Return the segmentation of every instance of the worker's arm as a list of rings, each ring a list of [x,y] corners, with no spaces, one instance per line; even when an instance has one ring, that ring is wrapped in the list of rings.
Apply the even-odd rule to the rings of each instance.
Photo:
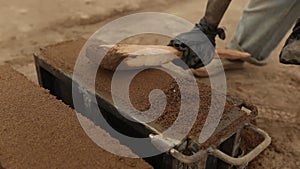
[[[204,18],[208,24],[216,28],[218,27],[220,22],[224,15],[231,1],[232,0],[208,0],[207,6]]]
[[[225,39],[225,34],[224,30],[218,27],[218,26],[226,11],[231,1],[232,0],[208,0],[207,6],[206,10],[205,15],[197,25],[189,32],[183,33],[175,37],[169,44],[169,46],[172,46],[181,51],[183,51],[183,55],[182,60],[191,68],[197,68],[202,67],[210,63],[214,57],[215,37],[218,35],[221,39]],[[203,36],[206,35],[206,37]]]

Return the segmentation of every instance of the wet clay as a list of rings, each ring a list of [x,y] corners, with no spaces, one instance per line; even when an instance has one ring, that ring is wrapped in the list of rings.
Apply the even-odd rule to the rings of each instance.
[[[141,111],[145,111],[150,108],[149,95],[152,90],[159,89],[163,91],[167,98],[167,104],[165,109],[161,116],[151,123],[155,125],[158,129],[163,131],[172,125],[177,117],[181,106],[181,96],[179,88],[174,78],[162,70],[154,69],[148,69],[141,72],[134,77],[130,84],[129,96],[132,104],[135,108]],[[72,74],[74,65],[80,51],[80,50],[85,42],[84,38],[79,40],[65,42],[47,47],[42,51],[40,55],[46,62],[54,67],[62,70],[65,72],[69,72]],[[219,126],[214,134],[215,138],[211,138],[211,141],[217,141],[222,135],[233,131],[236,124],[243,122],[246,118],[245,112],[238,111],[232,102],[227,100],[223,116]],[[197,80],[198,89],[200,96],[200,106],[195,124],[194,125],[188,136],[191,138],[197,138],[205,122],[211,103],[211,88]],[[96,78],[95,83],[96,92],[103,91],[111,94],[111,84],[113,72],[99,68]],[[189,104],[183,111],[188,112],[190,107],[191,108],[195,107],[197,102],[194,97],[190,97],[183,99],[186,101],[182,104]],[[93,83],[93,80],[86,72],[82,74],[89,85]],[[191,121],[190,116],[182,116],[188,121],[181,127],[187,127],[194,123],[187,123]],[[193,95],[194,91],[187,89],[187,95]],[[122,78],[126,79],[128,72],[122,72],[123,74]],[[87,70],[93,66],[93,64],[82,69]],[[218,100],[225,96],[220,94],[217,98]],[[188,82],[182,86],[189,86]],[[157,98],[161,98],[158,94]],[[232,110],[236,110],[233,114]],[[218,105],[211,105],[216,106],[218,109]]]
[[[112,154],[98,147],[85,133],[80,125],[76,116],[76,112],[51,95],[45,90],[34,84],[8,66],[1,66],[0,69],[0,130],[0,163],[3,168],[93,168],[110,169],[114,168],[123,169],[149,169],[153,168],[141,159],[132,159],[120,157]],[[107,145],[118,144],[117,140],[107,143]],[[107,133],[101,137],[110,137]]]

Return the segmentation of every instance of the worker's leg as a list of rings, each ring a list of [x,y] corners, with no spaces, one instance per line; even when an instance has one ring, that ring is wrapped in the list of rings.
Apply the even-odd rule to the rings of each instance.
[[[291,34],[287,40],[280,54],[280,62],[286,64],[295,64],[300,65],[300,18],[299,18],[296,23]]]
[[[294,24],[297,19],[300,15],[300,0],[251,0],[245,9],[238,26],[233,40],[229,43],[228,47],[230,48],[248,52],[253,56],[253,59],[249,59],[248,61],[256,64],[266,64],[265,60],[277,46],[286,34],[291,28]]]

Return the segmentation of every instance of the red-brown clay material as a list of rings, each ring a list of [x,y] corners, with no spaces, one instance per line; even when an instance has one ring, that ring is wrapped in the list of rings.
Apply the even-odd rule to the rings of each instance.
[[[169,75],[161,70],[153,69],[149,69],[139,73],[131,82],[130,85],[129,97],[131,102],[136,109],[143,111],[148,110],[150,106],[149,97],[150,92],[154,89],[160,89],[167,95],[167,106],[163,113],[158,119],[153,122],[155,126],[161,130],[164,130],[171,126],[176,119],[180,109],[181,105],[180,101],[181,97],[178,85],[177,85],[175,80]],[[83,38],[78,40],[65,42],[47,47],[41,52],[40,57],[44,59],[49,64],[56,68],[72,74],[74,65],[80,51],[85,41]],[[211,138],[211,140],[204,145],[208,146],[212,142],[216,142],[223,136],[232,132],[235,127],[234,125],[245,121],[246,119],[240,117],[245,117],[244,113],[240,111],[234,111],[237,113],[232,113],[231,110],[236,109],[231,101],[227,101],[222,119],[220,125],[216,131],[219,132],[214,134],[215,138]],[[211,98],[211,91],[210,87],[198,81],[198,85],[200,96],[200,106],[198,116],[194,125],[189,135],[190,138],[198,140],[198,137],[205,122],[209,110]],[[111,81],[113,72],[105,70],[99,69],[96,78],[96,91],[104,91],[110,95],[111,93]],[[186,104],[191,107],[196,106],[196,101],[192,96]],[[93,83],[93,79],[86,74],[82,74],[89,85]],[[125,75],[120,78],[126,78],[126,72],[121,72]],[[191,121],[190,117],[186,116],[185,119]],[[224,95],[220,95],[217,99],[224,97]],[[193,91],[189,91],[191,96],[193,95]],[[184,125],[191,125],[191,123],[187,123]],[[182,111],[189,111],[187,108]],[[185,128],[189,126],[181,126]],[[185,86],[189,86],[187,83]],[[90,68],[85,68],[86,70]]]
[[[20,74],[15,72],[13,69],[7,66],[1,66],[0,69],[0,130],[0,163],[5,168],[93,168],[110,169],[114,168],[119,169],[149,169],[153,168],[141,159],[132,159],[120,157],[107,152],[99,147],[89,139],[81,127],[74,111],[43,89],[35,85]],[[109,144],[116,144],[118,141],[106,143]],[[108,133],[102,137],[109,137]]]
[[[272,138],[272,143],[265,151],[249,164],[249,169],[268,169],[270,168],[279,169],[283,168],[298,169],[300,165],[298,161],[300,156],[298,149],[299,145],[297,141],[296,141],[299,134],[294,134],[299,132],[299,123],[288,123],[283,122],[260,117],[257,121],[257,125],[261,128],[269,133]],[[64,72],[73,72],[72,68],[73,68],[75,61],[80,50],[85,41],[84,39],[80,39],[82,40],[74,41],[64,42],[60,44],[52,45],[46,48],[41,54],[43,57],[47,57],[46,61],[53,66],[62,68]],[[136,108],[142,110],[149,105],[148,98],[148,91],[151,89],[146,89],[141,84],[135,88],[136,92],[140,93],[140,100],[134,100],[131,96],[131,101]],[[101,70],[99,70],[101,76],[96,77],[102,81],[96,83],[101,85],[96,86],[97,90],[104,89],[109,92],[110,88],[110,85],[106,85],[105,81],[110,83],[112,72]],[[252,135],[246,135],[243,135],[244,139],[244,149],[246,145],[248,150],[252,150],[250,146],[255,146],[261,139],[254,139],[253,141]],[[163,78],[156,79],[156,85],[160,85],[160,88],[167,89],[171,86],[163,85],[164,80],[170,79],[170,76],[165,79],[161,79]],[[243,90],[246,99],[249,96],[255,95],[255,93],[250,94],[246,91]],[[155,70],[151,74],[159,74],[159,71]],[[254,86],[248,86],[250,92],[250,87],[252,90]],[[231,93],[236,93],[237,91],[231,90]],[[147,77],[150,81],[150,73]],[[253,71],[251,70],[245,70],[244,75],[246,71]],[[175,116],[176,110],[175,113],[170,113]],[[242,88],[237,88],[238,91]],[[141,102],[146,105],[140,104]],[[141,94],[141,93],[145,92],[145,94]],[[229,127],[235,127],[234,125]],[[251,144],[254,142],[256,144]],[[133,85],[130,86],[133,88]],[[247,92],[249,95],[246,95]],[[228,118],[230,119],[230,115]],[[298,117],[295,119],[299,119]]]

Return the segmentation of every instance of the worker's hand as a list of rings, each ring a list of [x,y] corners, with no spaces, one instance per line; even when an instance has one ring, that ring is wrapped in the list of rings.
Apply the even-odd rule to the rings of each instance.
[[[185,33],[183,33],[175,37],[175,39],[171,40],[168,46],[171,46],[184,53],[183,54],[182,60],[191,68],[195,68],[194,69],[202,67],[210,63],[214,57],[215,55],[215,38],[217,34],[221,39],[225,39],[225,33],[223,29],[219,28],[215,28],[211,26],[203,19],[202,19],[199,24],[196,24],[194,28],[190,31]]]

